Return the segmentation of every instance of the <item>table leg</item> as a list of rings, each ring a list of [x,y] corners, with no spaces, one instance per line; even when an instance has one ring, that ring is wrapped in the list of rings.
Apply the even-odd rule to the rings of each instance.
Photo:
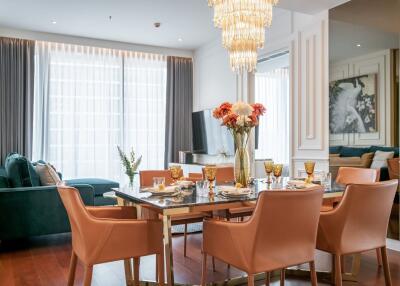
[[[172,286],[174,285],[173,261],[172,244],[171,223],[171,219],[170,215],[163,215],[163,223],[164,245],[165,261],[167,280],[167,285]]]

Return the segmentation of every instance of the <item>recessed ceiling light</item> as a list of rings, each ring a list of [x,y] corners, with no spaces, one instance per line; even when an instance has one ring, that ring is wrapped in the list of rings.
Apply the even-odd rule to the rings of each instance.
[[[54,20],[52,20],[51,22],[52,24],[56,24],[58,23]]]
[[[178,41],[181,42],[184,40],[182,38],[178,38]]]
[[[357,47],[361,47],[361,44],[356,44]]]

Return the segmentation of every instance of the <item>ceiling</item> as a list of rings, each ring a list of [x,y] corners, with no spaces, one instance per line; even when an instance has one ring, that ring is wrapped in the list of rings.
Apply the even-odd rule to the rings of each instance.
[[[396,33],[400,33],[400,0],[353,0],[340,6],[336,7],[330,11],[330,19],[362,25],[388,32]]]
[[[207,0],[74,0],[0,0],[0,26],[19,29],[85,37],[123,42],[192,50],[218,37],[219,31],[213,27],[212,18],[212,10],[207,5]],[[280,0],[278,7],[303,13],[312,14],[331,8],[349,0]],[[162,27],[156,28],[152,25],[156,22],[160,22]]]

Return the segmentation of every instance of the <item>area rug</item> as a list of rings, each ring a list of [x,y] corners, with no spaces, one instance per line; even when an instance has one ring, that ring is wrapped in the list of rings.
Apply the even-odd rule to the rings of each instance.
[[[196,223],[188,224],[187,229],[187,233],[198,233],[202,232],[202,222],[198,222],[200,223]],[[172,229],[171,228],[172,234],[183,234],[184,232],[184,225],[176,225],[171,227],[173,228]]]

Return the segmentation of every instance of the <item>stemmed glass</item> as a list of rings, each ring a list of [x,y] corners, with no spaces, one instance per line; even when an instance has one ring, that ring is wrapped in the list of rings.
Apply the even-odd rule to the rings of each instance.
[[[271,174],[273,171],[273,167],[274,163],[273,160],[266,160],[265,162],[264,160],[264,165],[265,171],[267,175],[267,184],[273,183],[272,182]]]
[[[305,170],[308,176],[307,177],[305,181],[307,183],[311,183],[312,181],[314,171],[315,163],[314,161],[306,161],[305,163],[304,161]]]
[[[181,166],[177,165],[172,165],[174,166],[170,166],[169,169],[171,173],[171,177],[172,177],[174,183],[176,183],[176,181],[180,178],[181,174]]]
[[[214,195],[213,188],[213,182],[214,182],[216,177],[217,167],[214,165],[206,165],[204,169],[205,175],[207,179],[209,182],[209,194],[210,196]]]
[[[273,164],[273,172],[275,179],[276,177],[276,182],[279,182],[280,178],[282,174],[283,164]]]

